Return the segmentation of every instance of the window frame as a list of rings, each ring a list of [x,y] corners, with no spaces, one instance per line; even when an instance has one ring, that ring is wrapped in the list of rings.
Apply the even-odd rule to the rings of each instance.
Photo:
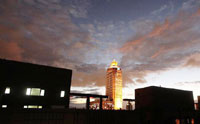
[[[26,88],[26,94],[25,92],[26,96],[44,96],[45,94],[45,89],[39,88]],[[33,92],[38,92],[38,91],[33,91],[35,90],[39,90],[39,91],[39,93],[35,93]]]

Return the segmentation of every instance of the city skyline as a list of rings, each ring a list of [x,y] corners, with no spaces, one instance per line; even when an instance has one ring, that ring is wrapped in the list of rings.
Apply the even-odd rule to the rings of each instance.
[[[129,98],[134,99],[134,89],[149,86],[157,86],[187,90],[193,91],[195,101],[200,93],[199,89],[200,85],[200,20],[200,0],[133,0],[47,0],[23,0],[17,1],[7,0],[5,1],[0,1],[0,58],[45,65],[72,69],[73,73],[71,90],[74,92],[89,93],[105,95],[106,74],[106,70],[110,63],[114,59],[119,62],[119,66],[123,69],[123,98]],[[81,103],[80,100],[73,103]]]

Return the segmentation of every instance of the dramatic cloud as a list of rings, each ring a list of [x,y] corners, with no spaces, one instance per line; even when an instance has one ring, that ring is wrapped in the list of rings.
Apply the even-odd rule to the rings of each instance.
[[[126,7],[122,7],[120,11],[117,6],[122,6],[121,4],[112,2],[112,6],[116,6],[113,11],[110,7],[110,2],[103,3],[102,1],[80,0],[22,0],[18,1],[8,0],[0,1],[0,57],[2,58],[60,67],[69,68],[73,70],[73,77],[72,86],[76,87],[85,86],[105,86],[106,68],[113,59],[117,59],[122,69],[123,75],[123,86],[132,83],[133,85],[149,83],[145,78],[148,74],[166,70],[179,66],[184,67],[199,67],[200,39],[200,9],[198,9],[200,4],[198,1],[190,0],[186,2],[178,9],[173,2],[160,5],[156,3],[157,10],[152,6],[147,10],[142,8],[142,12],[137,12],[138,16],[133,16],[135,11],[134,7],[130,6],[131,12]],[[105,12],[109,10],[108,15]],[[98,4],[102,2],[102,6]],[[120,14],[121,11],[124,15]]]
[[[86,18],[88,14],[88,10],[91,6],[90,2],[88,1],[90,0],[80,0],[82,1],[78,0],[70,0],[67,2],[71,3],[69,7],[68,6],[69,12],[72,16],[73,16],[77,18]]]
[[[200,67],[200,54],[195,54],[191,55],[191,56],[187,58],[187,62],[183,65],[185,66],[189,67],[187,66],[192,67]]]
[[[200,53],[199,46],[200,48],[200,38],[199,25],[200,19],[199,10],[192,13],[188,13],[184,11],[179,12],[179,14],[175,16],[171,17],[167,19],[162,23],[155,24],[153,29],[148,33],[144,35],[137,36],[127,42],[123,46],[120,50],[123,54],[121,62],[122,68],[126,68],[124,69],[135,72],[155,71],[159,71],[164,70],[170,68],[176,67],[184,63],[185,58],[191,55],[196,53]],[[198,62],[191,59],[188,64],[194,62]]]
[[[73,86],[91,86],[89,85],[98,86],[105,86],[106,76],[106,70],[104,69],[99,68],[98,70],[88,73],[84,72],[77,72],[73,74]]]
[[[1,13],[0,16],[0,57],[2,58],[15,60],[47,65],[60,67],[69,68],[73,70],[73,85],[83,86],[92,84],[93,83],[97,83],[97,85],[103,85],[103,78],[104,72],[101,70],[97,70],[97,65],[93,64],[87,64],[86,56],[92,49],[97,47],[93,45],[90,41],[91,37],[89,33],[81,30],[80,28],[73,23],[69,15],[69,8],[61,4],[59,0],[51,0],[47,1],[43,0],[17,1],[8,0],[6,1],[1,1],[0,8]]]
[[[21,56],[22,52],[23,52],[21,48],[19,47],[17,43],[13,42],[6,42],[2,41],[1,43],[0,41],[0,52],[1,58],[13,58],[15,60],[21,60],[22,59]]]
[[[2,47],[5,47],[1,53],[1,57],[5,56],[9,59],[15,59],[16,57],[22,61],[26,61],[46,64],[50,65],[54,65],[54,63],[59,61],[61,62],[74,63],[82,61],[84,59],[84,55],[78,56],[82,53],[86,53],[92,48],[92,44],[88,42],[90,38],[89,34],[80,30],[75,24],[73,24],[68,14],[68,11],[57,1],[50,1],[46,2],[41,0],[23,1],[11,1],[10,0],[1,2],[0,10],[1,8],[0,22],[0,27],[2,27],[0,33],[0,42]],[[4,53],[13,54],[13,56],[8,56]],[[16,51],[12,48],[15,47]]]

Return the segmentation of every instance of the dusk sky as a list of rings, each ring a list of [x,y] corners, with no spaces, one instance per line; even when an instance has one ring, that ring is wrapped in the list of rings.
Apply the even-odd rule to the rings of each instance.
[[[73,70],[72,84],[71,88],[72,92],[88,93],[92,93],[105,95],[105,82],[106,70],[113,59],[116,59],[122,69],[123,77],[123,98],[134,98],[134,89],[152,85],[193,91],[195,101],[200,93],[200,0],[0,0],[0,58],[53,66],[71,69]]]

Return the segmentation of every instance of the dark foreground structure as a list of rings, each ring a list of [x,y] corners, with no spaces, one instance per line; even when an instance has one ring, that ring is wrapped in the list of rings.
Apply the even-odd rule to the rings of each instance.
[[[0,59],[0,108],[14,109],[27,108],[68,108],[69,104],[69,97],[71,82],[72,71],[67,69],[58,68],[52,67],[33,64]]]
[[[63,109],[38,109],[40,110],[34,109],[20,109],[15,110],[11,109],[4,109],[0,111],[0,122],[3,124],[200,124],[200,112],[198,111],[184,112],[186,111],[170,112],[168,113],[160,111],[161,112],[154,112],[153,114],[156,114],[157,118],[152,118],[152,114],[151,112],[147,111],[141,111],[133,110],[135,111],[117,110],[93,110]]]
[[[83,95],[79,94],[70,93],[72,71],[67,69],[57,68],[52,67],[19,62],[0,59],[0,124],[200,124],[200,112],[195,110],[194,109],[194,102],[192,92],[158,87],[148,87],[135,90],[135,102],[136,108],[134,111],[118,110],[109,110],[69,109],[69,99],[70,95]],[[98,94],[96,97],[105,98],[108,96],[100,96]],[[89,108],[89,98],[87,99],[87,108]],[[89,97],[95,96],[91,94],[84,94]]]
[[[176,124],[194,124],[195,120],[195,114],[193,94],[192,91],[186,91],[174,89],[165,88],[159,87],[151,86],[146,88],[136,89],[135,92],[135,110],[143,113],[146,115],[145,118],[146,122],[154,124],[161,123],[161,124],[166,122],[171,123],[176,122]]]

